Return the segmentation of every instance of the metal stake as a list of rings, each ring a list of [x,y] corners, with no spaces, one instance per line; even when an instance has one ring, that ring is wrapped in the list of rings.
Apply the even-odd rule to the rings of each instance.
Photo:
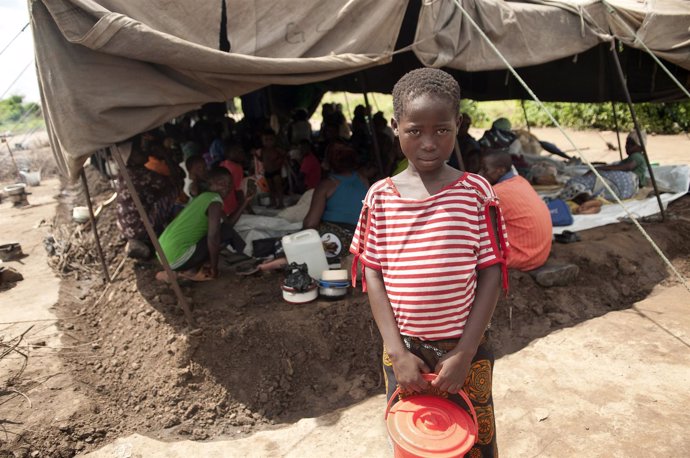
[[[91,200],[87,178],[85,174],[85,170],[82,168],[80,175],[84,189],[89,213],[90,220],[96,244],[96,249],[101,262],[104,278],[107,284],[111,282],[111,280],[106,261],[103,253],[99,235],[97,230],[96,221]]]
[[[117,161],[119,170],[123,177],[147,232],[162,265],[169,279],[171,285],[180,305],[184,312],[187,321],[190,326],[195,327],[195,322],[190,308],[181,290],[176,277],[160,245],[158,238],[146,213],[123,160],[117,145],[111,146],[111,152]]]

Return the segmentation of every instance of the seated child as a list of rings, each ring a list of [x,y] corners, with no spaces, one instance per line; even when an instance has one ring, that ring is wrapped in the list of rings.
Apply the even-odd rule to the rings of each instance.
[[[387,393],[389,400],[398,384],[405,395],[429,389],[421,373],[435,372],[438,376],[430,385],[435,389],[449,394],[449,398],[465,408],[457,394],[461,389],[467,393],[481,421],[477,442],[467,456],[497,457],[491,383],[493,355],[484,336],[498,299],[502,270],[504,286],[508,283],[505,271],[506,234],[495,194],[485,178],[455,169],[446,164],[453,150],[459,122],[460,87],[453,77],[439,69],[423,68],[406,73],[393,88],[394,121],[393,127],[409,166],[400,174],[376,182],[368,191],[350,251],[354,254],[353,278],[356,272],[357,260],[361,260],[365,270],[362,284],[368,295],[373,315],[384,342],[383,362]]]
[[[223,240],[232,240],[233,248],[239,252],[244,249],[243,242],[236,236],[232,227],[236,220],[224,223],[223,198],[233,191],[232,177],[225,168],[217,167],[208,172],[208,191],[196,196],[166,228],[159,239],[161,247],[172,269],[178,272],[181,277],[197,281],[205,281],[218,277],[218,262]],[[167,281],[167,277],[164,271],[155,275],[158,280]]]
[[[299,145],[300,155],[300,166],[299,171],[304,190],[315,189],[321,181],[322,170],[321,169],[321,164],[315,154],[311,142],[307,140],[302,140]]]

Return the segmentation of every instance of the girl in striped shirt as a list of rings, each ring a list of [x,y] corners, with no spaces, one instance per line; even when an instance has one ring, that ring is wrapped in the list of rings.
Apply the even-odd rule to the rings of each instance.
[[[372,312],[384,342],[383,360],[387,394],[389,399],[398,384],[406,394],[432,389],[449,393],[449,398],[463,405],[456,393],[465,389],[477,412],[480,426],[477,444],[467,456],[497,456],[491,385],[493,355],[486,344],[485,332],[497,302],[502,273],[504,288],[508,286],[504,262],[507,248],[505,228],[494,192],[486,180],[480,176],[456,170],[446,164],[453,150],[459,122],[460,87],[453,77],[439,69],[423,68],[405,74],[393,88],[394,119],[392,125],[409,165],[402,173],[375,183],[368,191],[350,251],[355,255],[354,271],[359,260],[364,266],[363,289],[368,292]],[[437,377],[430,388],[420,374],[435,372]]]

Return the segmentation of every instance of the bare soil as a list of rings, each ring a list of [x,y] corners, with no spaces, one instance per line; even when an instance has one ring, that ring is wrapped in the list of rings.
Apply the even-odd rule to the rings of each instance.
[[[201,440],[235,437],[333,411],[383,391],[379,357],[381,342],[364,294],[357,292],[340,301],[319,301],[303,305],[287,304],[279,295],[280,274],[245,278],[234,276],[231,266],[223,266],[219,281],[184,286],[184,292],[192,301],[198,328],[189,328],[170,288],[154,280],[157,263],[126,261],[113,284],[103,285],[95,256],[86,257],[84,253],[93,253],[93,240],[86,231],[79,238],[82,259],[60,272],[63,277],[57,311],[64,346],[87,345],[87,352],[62,351],[59,356],[76,383],[73,390],[87,399],[69,418],[59,421],[25,422],[24,433],[0,443],[1,456],[69,456],[94,449],[132,431],[171,440],[182,438]],[[527,273],[511,272],[509,295],[500,301],[492,324],[492,339],[498,356],[516,352],[537,338],[611,311],[628,308],[668,277],[667,269],[633,226],[623,223],[581,232],[582,241],[568,245],[554,244],[552,260],[578,264],[581,276],[570,286],[542,288]],[[668,221],[643,223],[661,249],[675,259],[690,255],[690,241],[684,236],[690,229],[690,198],[686,197],[670,206]],[[120,264],[124,244],[115,226],[114,206],[105,207],[98,224],[112,274]],[[62,203],[57,224],[68,228],[63,233],[75,233],[67,218],[70,202]],[[103,186],[95,197],[97,202],[109,197],[109,189]],[[90,183],[98,178],[91,173]]]

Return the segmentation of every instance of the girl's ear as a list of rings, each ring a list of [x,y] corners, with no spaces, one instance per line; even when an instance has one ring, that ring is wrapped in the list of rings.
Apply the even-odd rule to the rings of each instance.
[[[391,125],[393,130],[396,137],[398,136],[398,124],[395,118],[391,118]]]
[[[462,122],[463,118],[462,114],[461,113],[457,113],[459,114],[456,117],[456,130],[459,130],[459,128]]]

